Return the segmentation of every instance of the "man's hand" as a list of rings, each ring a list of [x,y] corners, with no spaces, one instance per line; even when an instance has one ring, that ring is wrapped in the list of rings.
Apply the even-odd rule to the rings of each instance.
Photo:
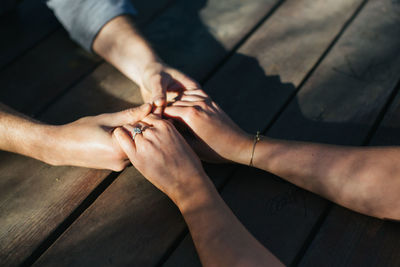
[[[142,96],[145,102],[149,102],[154,104],[155,110],[152,112],[160,116],[163,110],[166,105],[166,96],[168,92],[172,93],[177,92],[181,93],[182,91],[189,90],[197,89],[200,85],[195,81],[183,73],[173,68],[169,67],[164,64],[160,63],[150,63],[145,69],[142,76],[141,81],[141,90]]]
[[[48,126],[46,143],[44,148],[38,158],[53,165],[69,165],[78,166],[101,169],[110,169],[116,171],[121,171],[128,165],[129,161],[126,155],[120,147],[112,133],[115,128],[122,125],[135,123],[148,115],[151,109],[151,104],[144,104],[142,106],[114,113],[82,118],[69,124],[58,126]]]
[[[93,43],[93,50],[113,65],[125,75],[140,86],[144,101],[154,103],[155,108],[154,113],[160,116],[166,103],[166,93],[169,91],[186,90],[199,88],[199,84],[181,72],[165,65],[139,31],[136,27],[133,20],[130,16],[123,15],[115,18],[108,22],[100,31]]]

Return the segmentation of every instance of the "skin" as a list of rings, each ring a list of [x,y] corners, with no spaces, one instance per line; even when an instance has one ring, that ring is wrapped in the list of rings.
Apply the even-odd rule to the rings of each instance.
[[[280,140],[262,137],[255,147],[253,162],[254,166],[279,176],[296,185],[320,195],[338,204],[367,215],[385,219],[400,220],[400,162],[400,149],[396,147],[349,147]],[[165,115],[185,122],[200,139],[206,143],[213,151],[227,160],[248,165],[250,161],[253,146],[254,136],[247,134],[236,125],[232,121],[202,90],[184,91],[181,99],[165,109]],[[230,146],[223,145],[227,143],[236,145]],[[220,140],[226,140],[226,142],[217,142]]]
[[[120,171],[129,164],[125,153],[121,149],[112,133],[114,128],[121,125],[137,122],[147,115],[151,110],[151,104],[145,104],[139,107],[126,110],[120,112],[89,117],[85,117],[71,123],[58,126],[48,125],[31,119],[17,113],[2,105],[0,107],[0,149],[28,156],[45,162],[52,165],[68,165]]]
[[[137,134],[133,142],[131,137],[133,127],[128,125],[117,129],[113,132],[120,145],[136,168],[152,183],[171,198],[180,210],[188,226],[203,266],[283,266],[281,262],[256,240],[242,225],[223,201],[205,173],[198,157],[171,123],[151,114],[140,122],[146,127],[142,134]]]
[[[149,44],[139,32],[135,26],[133,20],[130,16],[123,15],[115,18],[106,24],[100,31],[93,43],[93,50],[113,65],[130,79],[140,86],[144,101],[154,103],[155,109],[154,113],[160,115],[166,103],[166,93],[199,88],[199,84],[188,76],[177,70],[166,65],[156,54]]]
[[[0,149],[17,153],[32,157],[53,165],[69,165],[120,171],[127,165],[128,161],[125,155],[112,137],[111,132],[116,126],[135,122],[149,113],[151,107],[147,105],[139,110],[133,109],[114,114],[106,114],[93,117],[87,117],[66,125],[54,126],[43,124],[16,112],[0,103]],[[196,82],[181,72],[168,66],[161,61],[149,44],[141,35],[135,27],[131,17],[123,15],[115,18],[105,24],[96,37],[92,47],[94,51],[139,85],[144,99],[148,102],[153,102],[153,112],[160,116],[166,103],[166,93],[187,90],[200,87]]]

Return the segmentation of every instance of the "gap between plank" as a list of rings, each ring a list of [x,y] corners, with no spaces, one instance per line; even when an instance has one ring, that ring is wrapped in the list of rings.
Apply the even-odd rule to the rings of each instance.
[[[268,11],[266,15],[261,18],[250,30],[244,37],[239,40],[237,44],[235,44],[233,48],[229,51],[222,60],[206,74],[204,79],[200,83],[203,85],[207,83],[222,66],[226,64],[226,63],[237,51],[252,35],[256,31],[260,28],[269,17],[286,1],[284,0],[280,0]],[[162,266],[166,262],[173,252],[177,249],[180,244],[184,239],[189,232],[187,226],[174,241],[170,247],[166,251],[160,259],[156,266]],[[238,167],[234,167],[227,177],[223,182],[219,188],[217,188],[218,192],[220,193],[224,187],[229,181],[231,176],[235,173]]]
[[[291,94],[278,111],[267,126],[262,131],[263,135],[267,132],[277,120],[305,83],[314,72],[323,60],[340,38],[348,27],[351,24],[368,1],[369,0],[364,0],[359,6],[353,14],[346,22],[330,44],[303,79],[295,91]],[[243,37],[219,64],[215,67],[212,70],[205,78],[202,84],[205,84],[217,71],[220,67],[224,65],[235,52],[239,49],[241,45],[245,43],[256,30],[283,4],[284,0],[277,3],[250,31],[250,32]],[[291,266],[298,263],[304,253],[310,244],[313,238],[318,231],[328,214],[332,205],[331,203],[321,215],[318,219],[305,243],[296,256]],[[162,266],[173,252],[177,249],[179,245],[184,239],[189,232],[187,228],[186,226],[182,234],[180,234],[173,244],[162,257],[156,266]],[[230,181],[230,178],[237,169],[236,167],[220,187],[217,191],[221,192],[226,184]]]
[[[379,113],[373,124],[368,132],[368,133],[361,146],[368,146],[370,143],[374,135],[379,128],[382,122],[384,117],[389,109],[393,103],[397,94],[400,93],[400,79],[397,84],[390,94],[387,101]],[[290,266],[298,266],[301,261],[309,248],[316,235],[320,232],[320,228],[326,220],[335,203],[329,202],[327,207],[316,223],[302,248]]]
[[[173,242],[172,244],[166,251],[155,266],[160,267],[168,260],[171,255],[178,247],[183,241],[184,239],[189,233],[187,226],[185,226],[181,233],[178,236]],[[217,190],[220,194],[221,192],[224,187],[228,182],[230,177],[235,173],[238,168],[238,166],[233,166],[232,170],[229,173],[226,178],[217,189]]]
[[[39,117],[47,111],[53,104],[57,102],[61,99],[74,87],[81,82],[88,76],[98,67],[105,62],[102,58],[99,62],[95,63],[94,64],[89,70],[78,77],[73,83],[68,86],[58,94],[54,96],[50,101],[41,108],[40,107],[39,111],[34,114],[33,113],[34,117]],[[177,1],[171,0],[161,9],[150,17],[146,23],[146,25],[150,25],[154,20],[173,4]]]
[[[237,44],[235,44],[231,50],[227,53],[223,59],[205,75],[205,77],[201,83],[201,84],[205,84],[217,73],[218,69],[220,69],[238,50],[253,34],[256,31],[263,25],[266,21],[285,1],[286,0],[279,0],[267,13],[264,17],[262,17],[258,23],[252,27],[248,33],[244,35],[244,37],[239,40]]]
[[[351,23],[353,22],[355,18],[359,13],[368,1],[369,0],[364,0],[349,19],[346,22],[330,44],[307,74],[305,76],[300,83],[295,91],[291,93],[289,97],[281,107],[277,113],[275,114],[270,122],[262,132],[264,135],[268,131],[277,120],[286,108],[295,97],[307,81],[319,66],[326,56],[337,42]]]
[[[33,44],[26,48],[19,54],[15,56],[1,67],[0,68],[0,72],[6,69],[11,65],[17,61],[40,44],[40,43],[44,42],[44,40],[48,38],[58,30],[62,27],[59,25],[58,25],[54,28],[56,29],[51,30]]]
[[[117,179],[121,172],[112,172],[106,176],[100,184],[83,200],[79,206],[72,211],[70,215],[63,220],[38,246],[22,263],[20,266],[30,266],[34,264],[51,246],[72,224],[85,210],[89,208],[102,193]],[[35,117],[39,117],[41,114],[45,113],[48,108],[55,102],[59,100],[72,88],[80,82],[87,76],[95,70],[104,60],[94,64],[94,65],[90,70],[80,76],[77,80],[56,96],[46,105],[37,112],[36,111]],[[151,17],[146,24],[149,25],[153,21],[154,21],[157,15],[161,14],[175,2],[175,0],[168,3],[165,7]],[[51,34],[55,32],[54,30]]]
[[[43,240],[35,250],[33,250],[32,254],[25,259],[20,266],[31,266],[35,261],[39,259],[42,254],[70,227],[73,223],[98,197],[116,180],[120,173],[121,172],[111,172],[79,205],[71,214],[67,217],[50,233],[48,237]]]
[[[33,264],[69,227],[117,178],[120,174],[113,172],[105,178],[59,226],[44,240],[40,244],[22,264],[21,266],[29,266]],[[297,90],[293,93],[274,117],[272,121],[263,132],[265,133],[277,119],[305,82],[312,74],[340,37],[347,27],[353,20],[368,0],[365,0],[351,17],[345,24],[329,46],[299,85]],[[220,67],[224,65],[235,52],[239,49],[241,45],[247,41],[250,37],[280,6],[285,0],[281,0],[247,33],[219,63],[207,74],[202,83],[206,83]],[[52,104],[64,96],[71,88],[82,80],[103,62],[102,60],[94,66],[91,70],[84,74],[75,82],[64,90],[58,95],[47,105],[40,109],[37,115],[43,114]],[[186,228],[178,237],[173,244],[162,257],[157,265],[158,266],[162,265],[179,245],[182,241],[188,232],[187,228]],[[18,59],[28,51],[32,49],[50,35],[56,31],[59,27],[45,36],[33,46],[28,49],[15,58],[12,62]],[[229,182],[230,178],[237,169],[237,167],[235,167],[221,186],[218,191],[222,191],[225,185]],[[172,1],[162,9],[158,14],[160,14],[171,5],[175,1]],[[155,15],[148,21],[149,25],[157,16]]]

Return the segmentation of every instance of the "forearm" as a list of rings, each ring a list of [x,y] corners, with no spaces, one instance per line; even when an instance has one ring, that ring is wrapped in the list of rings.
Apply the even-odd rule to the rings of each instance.
[[[382,148],[348,147],[277,140],[264,138],[256,146],[253,163],[255,167],[271,172],[303,188],[318,194],[332,201],[349,208],[368,215],[383,218],[400,219],[400,210],[398,203],[400,203],[400,149],[391,147]]]
[[[256,240],[238,220],[226,205],[210,182],[204,185],[199,185],[192,190],[192,194],[183,201],[176,202],[182,213],[187,223],[203,266],[282,266],[279,260]],[[204,177],[202,181],[208,181],[208,177]]]
[[[44,146],[43,141],[47,140],[46,137],[48,130],[48,126],[25,116],[0,103],[0,149],[11,152],[17,153],[36,158],[37,159],[44,160]]]
[[[100,31],[93,43],[93,50],[113,65],[129,78],[137,83],[141,86],[143,82],[142,79],[147,68],[161,62],[147,41],[142,36],[138,30],[137,30],[131,17],[127,15],[123,15],[115,18],[107,23]]]

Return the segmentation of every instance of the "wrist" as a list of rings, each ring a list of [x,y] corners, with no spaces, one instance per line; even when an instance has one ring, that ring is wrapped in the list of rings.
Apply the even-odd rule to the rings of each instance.
[[[137,30],[131,17],[126,15],[122,15],[115,18],[106,24],[99,33],[93,43],[93,50],[113,65],[128,77],[139,85],[142,86],[143,77],[147,66],[162,62],[146,40],[142,37],[141,33]]]
[[[196,177],[190,177],[190,182],[180,186],[180,189],[176,190],[171,198],[178,207],[183,214],[191,211],[205,205],[214,199],[219,195],[213,184],[205,173],[199,175]]]
[[[232,147],[233,148],[231,152],[228,159],[236,163],[247,165],[249,164],[251,157],[254,140],[254,135],[250,135],[250,134],[245,133],[240,136],[239,137]]]
[[[24,135],[24,140],[20,143],[21,145],[17,149],[17,153],[18,153],[49,163],[49,161],[52,157],[49,156],[49,152],[51,145],[52,141],[50,137],[50,130],[53,126],[48,125],[34,122],[33,121],[29,127],[29,134]]]
[[[62,165],[63,163],[60,157],[63,153],[58,147],[63,144],[63,141],[59,139],[60,126],[46,125],[39,125],[36,130],[38,139],[34,143],[30,151],[34,151],[32,157],[51,165]]]

